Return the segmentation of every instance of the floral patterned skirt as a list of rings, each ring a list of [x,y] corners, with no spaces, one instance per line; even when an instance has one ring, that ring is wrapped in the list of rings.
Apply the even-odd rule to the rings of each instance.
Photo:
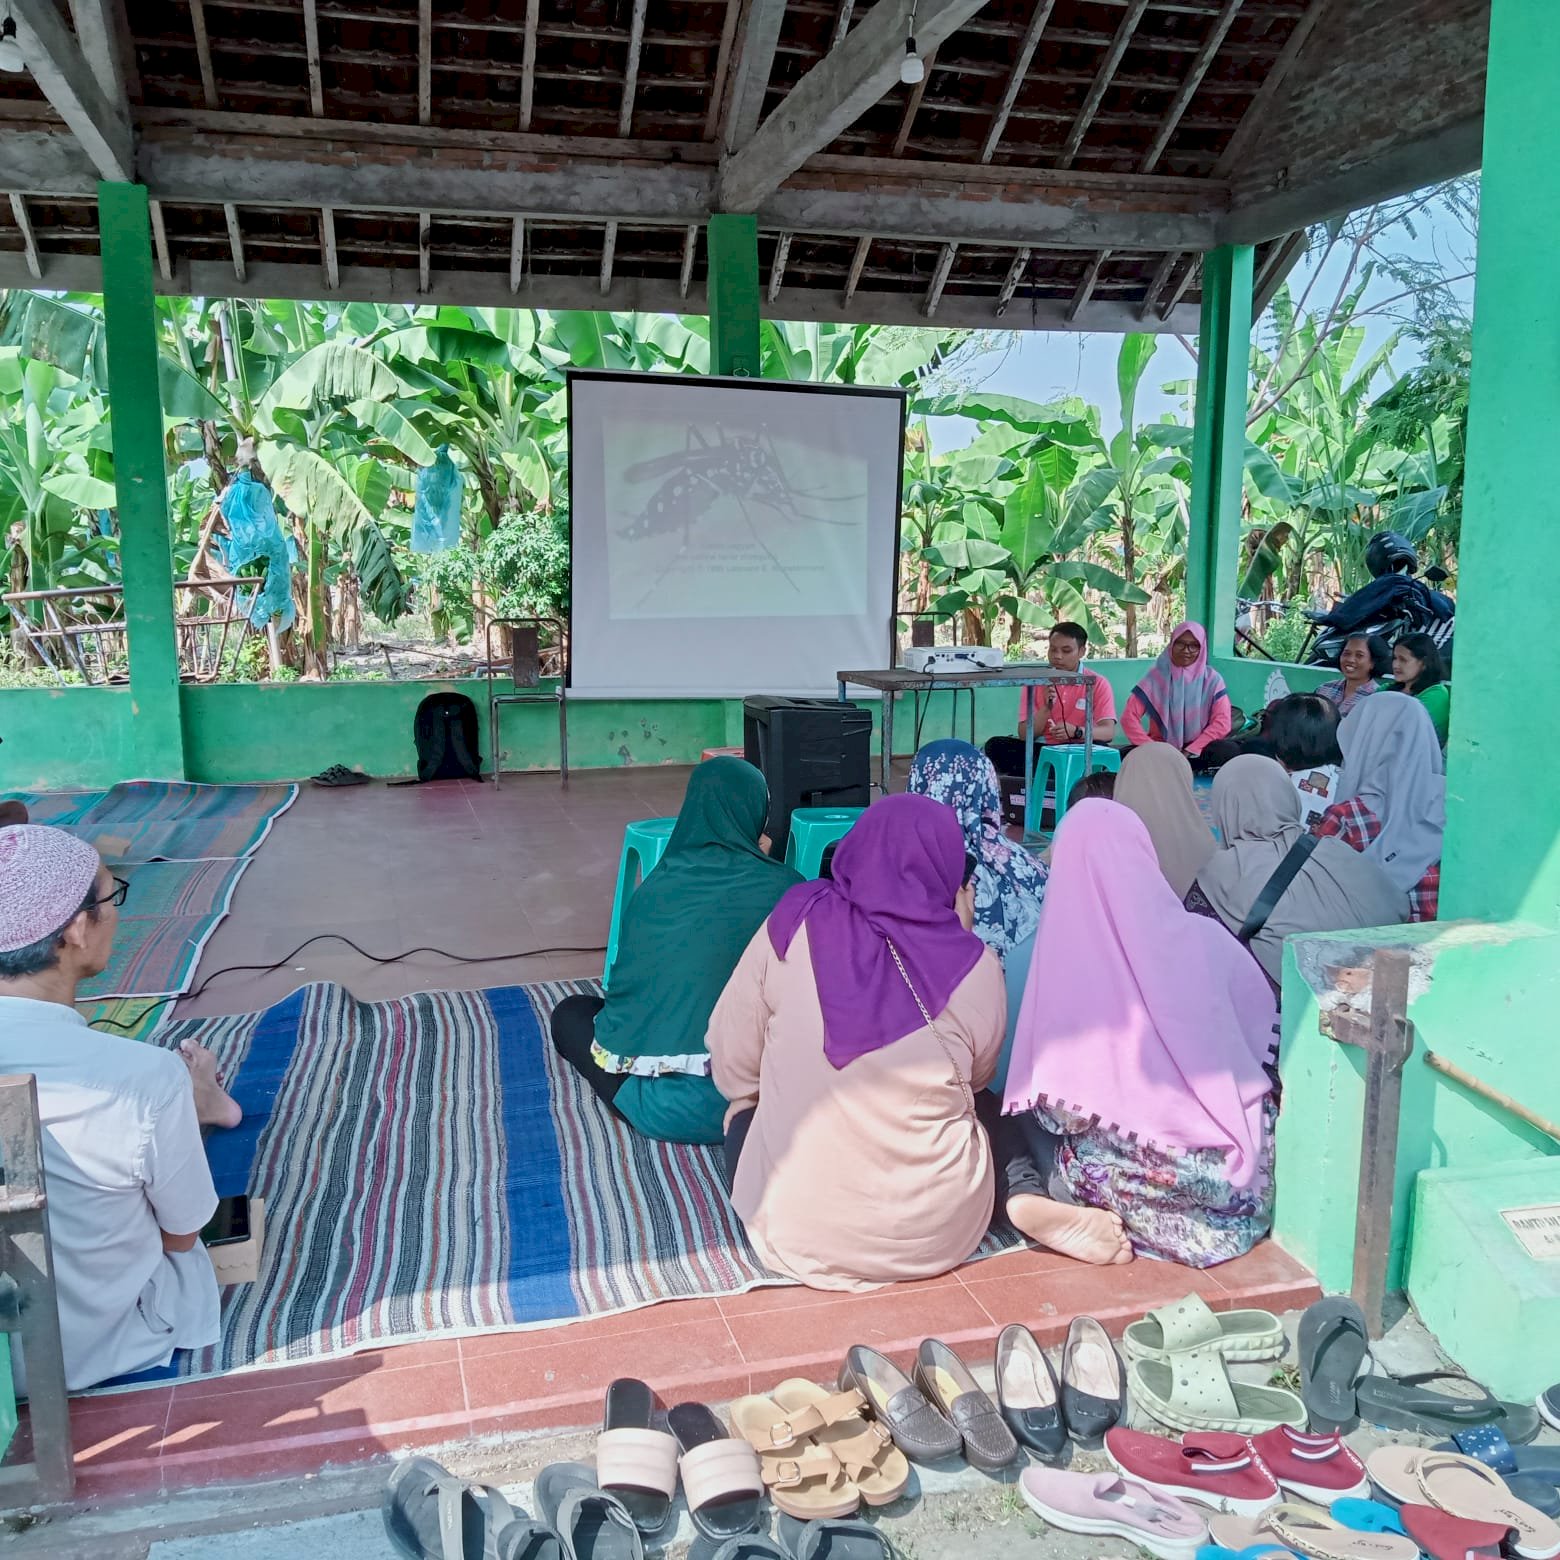
[[[1258,1173],[1248,1187],[1237,1189],[1229,1183],[1223,1150],[1194,1150],[1173,1157],[1149,1146],[1129,1142],[1104,1129],[1036,1107],[1035,1114],[1041,1125],[1061,1138],[1054,1169],[1075,1204],[1114,1210],[1122,1219],[1137,1254],[1203,1269],[1243,1255],[1270,1232],[1273,1203],[1273,1130],[1277,1110],[1270,1100],[1264,1108],[1263,1138]]]

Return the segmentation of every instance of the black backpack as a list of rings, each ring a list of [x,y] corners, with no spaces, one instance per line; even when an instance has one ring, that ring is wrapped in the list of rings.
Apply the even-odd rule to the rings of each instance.
[[[418,780],[424,782],[449,778],[481,778],[477,708],[468,696],[451,692],[429,694],[418,706],[414,720],[414,742],[416,747]]]

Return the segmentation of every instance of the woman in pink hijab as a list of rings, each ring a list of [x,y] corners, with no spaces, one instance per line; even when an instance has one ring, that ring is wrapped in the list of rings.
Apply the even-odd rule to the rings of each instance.
[[[1119,1215],[1135,1252],[1203,1268],[1241,1255],[1269,1232],[1272,1204],[1272,1135],[1276,1007],[1268,982],[1246,949],[1219,924],[1186,911],[1162,874],[1147,828],[1131,810],[1115,802],[1088,798],[1069,810],[1056,836],[1047,895],[1019,1019],[1002,1109],[1058,1138],[1050,1194]]]
[[[1227,688],[1221,675],[1207,663],[1206,630],[1192,621],[1182,621],[1172,629],[1168,646],[1132,691],[1120,723],[1130,743],[1138,745],[1148,742],[1166,742],[1196,759],[1209,743],[1230,734],[1231,711]]]

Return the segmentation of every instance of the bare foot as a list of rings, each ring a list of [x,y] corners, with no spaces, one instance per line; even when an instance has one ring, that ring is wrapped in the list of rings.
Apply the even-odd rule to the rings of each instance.
[[[242,1108],[222,1087],[216,1056],[211,1051],[192,1042],[183,1042],[180,1047],[180,1053],[191,1074],[198,1121],[202,1124],[229,1128],[236,1127],[242,1119]]]
[[[1019,1231],[1044,1247],[1084,1262],[1099,1265],[1113,1265],[1133,1261],[1133,1252],[1120,1216],[1107,1210],[1068,1205],[1034,1194],[1020,1194],[1007,1199],[1006,1213],[1009,1220]]]

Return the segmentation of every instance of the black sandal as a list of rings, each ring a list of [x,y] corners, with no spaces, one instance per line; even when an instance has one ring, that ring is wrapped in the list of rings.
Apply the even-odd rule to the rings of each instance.
[[[335,764],[313,777],[311,784],[323,788],[336,788],[362,785],[370,783],[370,777],[359,771],[352,770],[341,764]]]

